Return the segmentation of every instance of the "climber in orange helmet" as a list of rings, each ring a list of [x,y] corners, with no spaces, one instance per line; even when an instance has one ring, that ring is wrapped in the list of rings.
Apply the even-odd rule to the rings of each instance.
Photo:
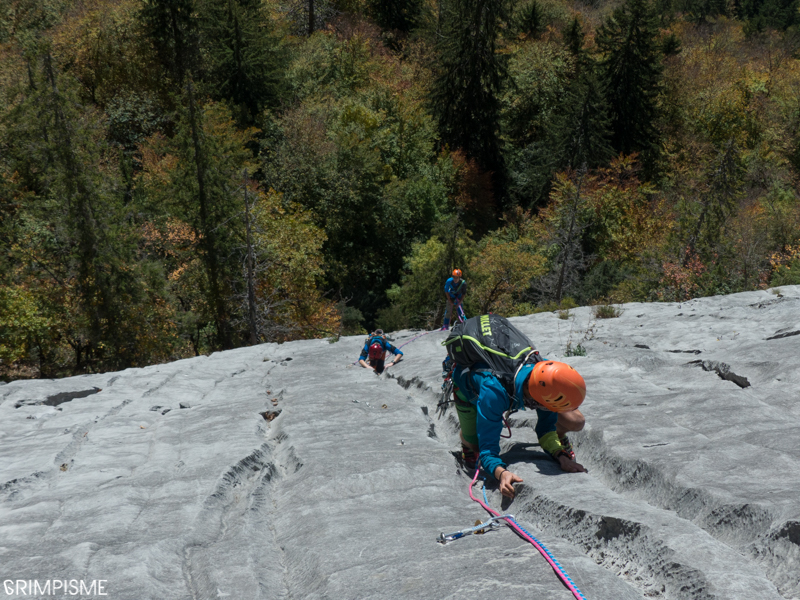
[[[577,462],[575,453],[566,433],[581,431],[585,424],[585,417],[579,409],[585,397],[586,385],[581,375],[569,364],[543,359],[535,353],[537,362],[526,362],[515,373],[513,379],[514,395],[510,398],[507,389],[493,372],[479,363],[467,368],[456,365],[452,373],[456,407],[461,427],[463,459],[466,466],[474,465],[479,455],[483,470],[498,480],[502,495],[513,498],[515,493],[513,483],[523,482],[520,477],[507,469],[507,465],[500,457],[500,438],[503,428],[503,415],[508,409],[516,410],[535,409],[538,417],[535,429],[541,448],[557,462],[563,471],[573,473],[586,472],[585,468]]]
[[[444,322],[441,330],[445,331],[449,329],[451,314],[454,314],[454,321],[464,322],[466,319],[462,304],[464,296],[467,290],[466,282],[462,277],[462,271],[457,268],[452,271],[452,276],[446,282],[444,288],[446,303]]]

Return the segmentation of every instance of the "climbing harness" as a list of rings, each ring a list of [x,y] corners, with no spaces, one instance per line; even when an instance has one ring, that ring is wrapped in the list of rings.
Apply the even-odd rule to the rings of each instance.
[[[481,505],[487,512],[500,519],[504,519],[509,526],[521,537],[533,545],[551,566],[559,578],[574,596],[577,600],[586,600],[585,596],[575,585],[564,569],[546,547],[517,523],[513,515],[501,515],[489,506],[484,486],[483,490],[484,502],[473,495],[473,487],[477,480],[480,471],[480,467],[476,466],[475,474],[468,488],[470,498]]]
[[[448,355],[443,362],[442,368],[443,368],[442,374],[443,382],[441,386],[441,396],[436,408],[437,415],[441,416],[445,413],[448,404],[455,403],[454,386],[452,376],[455,363],[452,358]],[[501,434],[500,438],[508,439],[512,437],[512,433],[510,427],[509,418],[516,410],[510,409],[502,418],[504,424],[507,428],[509,435]]]
[[[515,515],[509,514],[493,517],[482,523],[478,521],[474,527],[465,529],[449,534],[440,533],[437,539],[437,542],[444,544],[474,533],[484,533],[487,531],[495,530],[501,526],[498,520],[509,518],[513,519]]]

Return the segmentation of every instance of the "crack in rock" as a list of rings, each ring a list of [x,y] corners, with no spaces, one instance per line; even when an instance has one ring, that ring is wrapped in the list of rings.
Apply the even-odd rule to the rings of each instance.
[[[776,585],[780,593],[787,598],[796,598],[800,596],[800,581],[798,577],[798,564],[800,564],[800,521],[793,520],[785,522],[760,540],[749,547],[752,557],[764,565],[770,578]]]
[[[780,339],[795,336],[800,335],[800,330],[793,331],[784,333],[776,333],[776,335],[766,338],[767,341],[770,340]]]
[[[93,387],[92,389],[68,392],[63,392],[51,395],[43,400],[22,400],[14,404],[14,408],[17,409],[23,406],[32,406],[43,405],[55,407],[72,400],[86,397],[101,392],[102,388]]]
[[[240,546],[243,540],[273,536],[270,514],[272,505],[272,484],[292,469],[296,472],[301,465],[290,446],[277,453],[277,449],[286,438],[280,437],[270,442],[265,442],[230,467],[223,473],[213,491],[207,498],[201,511],[185,544],[183,552],[183,572],[187,587],[192,598],[218,598],[228,574],[218,568],[216,555],[232,546]],[[270,566],[262,563],[262,557],[258,554],[250,557],[254,564],[260,565],[255,574],[257,587],[264,587],[260,572]],[[243,545],[267,550],[253,541]],[[282,457],[289,457],[285,464],[281,464]]]
[[[686,364],[695,365],[699,365],[704,371],[711,372],[716,372],[719,377],[724,380],[731,381],[741,388],[747,388],[751,385],[746,377],[735,374],[730,370],[730,366],[725,363],[721,362],[706,360],[696,360]]]

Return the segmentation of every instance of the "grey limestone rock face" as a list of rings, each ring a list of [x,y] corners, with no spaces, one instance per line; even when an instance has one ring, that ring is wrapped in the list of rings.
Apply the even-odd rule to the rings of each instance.
[[[392,334],[406,359],[380,376],[354,365],[364,337],[268,344],[139,369],[59,380],[14,382],[0,387],[0,598],[30,597],[25,581],[104,580],[107,597],[117,600],[172,599],[284,599],[573,598],[538,552],[505,527],[440,545],[436,536],[466,528],[488,515],[467,496],[471,476],[458,465],[458,422],[452,404],[439,405],[444,332]],[[597,320],[589,308],[574,309],[566,321],[549,312],[512,319],[547,357],[571,362],[587,380],[586,430],[571,437],[587,474],[564,474],[536,444],[534,412],[512,415],[512,437],[501,446],[510,468],[524,479],[513,502],[504,501],[490,481],[486,495],[493,508],[510,513],[553,553],[588,600],[675,599],[800,599],[800,334],[800,286],[669,304],[627,304],[618,318]],[[563,356],[580,343],[586,356]]]

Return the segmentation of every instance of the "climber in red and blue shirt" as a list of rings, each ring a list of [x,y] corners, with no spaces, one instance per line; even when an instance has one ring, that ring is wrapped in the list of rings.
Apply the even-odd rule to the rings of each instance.
[[[362,367],[374,370],[378,374],[382,373],[384,369],[388,368],[400,361],[403,355],[401,351],[388,342],[382,330],[378,329],[367,337],[358,362]],[[393,360],[389,364],[385,364],[385,358],[388,351],[394,356]]]

